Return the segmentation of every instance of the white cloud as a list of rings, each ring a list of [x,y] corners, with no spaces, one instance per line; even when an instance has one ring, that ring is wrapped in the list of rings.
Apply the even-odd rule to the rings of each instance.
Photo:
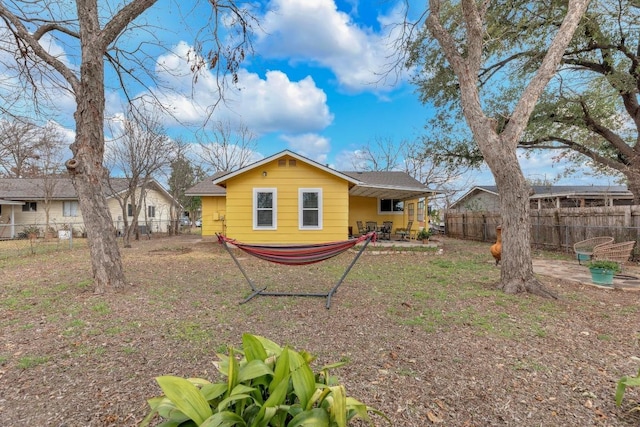
[[[297,82],[291,81],[282,71],[268,71],[263,79],[257,74],[240,69],[238,90],[226,83],[225,101],[217,106],[212,115],[212,119],[237,123],[241,122],[257,134],[273,132],[295,133],[314,132],[324,129],[334,120],[327,105],[327,95],[315,83],[311,77],[307,77]],[[193,76],[190,70],[191,63],[187,60],[192,49],[185,43],[179,43],[171,53],[158,58],[156,72],[164,86],[172,87],[172,91],[158,90],[156,95],[166,107],[172,111],[178,121],[201,126],[209,115],[209,107],[218,103],[219,91],[217,79],[209,70],[203,70],[198,76],[197,83],[192,85]]]
[[[377,33],[372,29],[360,27],[345,13],[338,10],[334,0],[273,0],[270,5],[272,10],[267,13],[262,20],[263,33],[259,38],[257,45],[261,55],[267,57],[291,59],[292,62],[309,61],[332,70],[343,89],[352,92],[361,92],[365,91],[380,92],[390,91],[392,88],[379,83],[390,62],[396,53],[392,43],[395,38],[392,32],[393,25],[384,25],[400,22],[399,9],[393,10],[389,16],[380,16],[378,20],[383,29]]]
[[[282,139],[286,141],[291,150],[322,164],[327,164],[328,153],[330,152],[330,141],[326,138],[316,134],[306,133],[307,134],[293,135],[283,135]]]
[[[336,166],[337,170],[344,171],[365,170],[367,162],[363,160],[362,151],[359,149],[355,150],[343,150],[338,153],[335,157]]]

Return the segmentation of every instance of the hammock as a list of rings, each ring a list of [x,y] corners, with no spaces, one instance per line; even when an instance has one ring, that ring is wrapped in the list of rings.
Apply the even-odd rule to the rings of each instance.
[[[372,232],[355,239],[324,243],[303,245],[299,244],[293,245],[260,245],[243,243],[220,234],[216,234],[219,243],[223,245],[234,261],[251,287],[252,293],[239,304],[244,304],[258,295],[267,296],[311,296],[327,298],[326,309],[330,308],[331,298],[352,268],[370,241],[375,241],[376,233]],[[282,292],[265,292],[266,287],[258,289],[251,280],[238,260],[230,249],[228,244],[231,244],[245,252],[260,259],[280,264],[291,265],[306,265],[320,262],[338,255],[362,242],[366,242],[360,250],[335,286],[327,293],[304,293]]]

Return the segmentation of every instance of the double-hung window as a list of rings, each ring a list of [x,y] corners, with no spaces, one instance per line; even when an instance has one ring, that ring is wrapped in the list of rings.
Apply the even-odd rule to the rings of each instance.
[[[253,229],[269,230],[273,230],[277,229],[277,192],[275,188],[255,188],[253,191]]]
[[[78,216],[78,201],[63,201],[63,217],[74,217]]]
[[[299,188],[299,229],[322,229],[322,189],[318,188]]]

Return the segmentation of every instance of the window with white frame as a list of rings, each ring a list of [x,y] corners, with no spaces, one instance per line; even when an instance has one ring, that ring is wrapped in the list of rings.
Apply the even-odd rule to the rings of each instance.
[[[277,192],[275,188],[255,188],[253,191],[253,225],[254,229],[277,229]]]
[[[299,191],[299,229],[322,229],[322,189],[318,188],[301,188]]]
[[[78,205],[79,207],[78,201],[63,201],[63,217],[74,217],[78,216]]]
[[[154,218],[155,216],[155,206],[148,206],[147,212],[147,216],[150,218]]]
[[[400,200],[394,199],[379,199],[379,213],[389,213],[398,214],[404,212],[404,202]]]
[[[424,221],[425,219],[424,213],[425,214],[424,210],[425,202],[424,200],[420,200],[418,203],[417,220],[420,221]]]

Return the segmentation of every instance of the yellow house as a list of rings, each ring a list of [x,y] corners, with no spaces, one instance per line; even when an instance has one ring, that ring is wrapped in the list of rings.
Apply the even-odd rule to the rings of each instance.
[[[412,221],[414,232],[424,225],[426,197],[435,193],[404,172],[341,172],[290,151],[286,150],[235,171],[226,173],[218,173],[188,190],[186,194],[190,196],[200,196],[202,201],[202,236],[212,238],[219,233],[246,243],[315,243],[344,240],[358,233],[357,221],[374,221],[381,225],[383,221],[393,221],[393,229],[407,226],[408,222]]]

